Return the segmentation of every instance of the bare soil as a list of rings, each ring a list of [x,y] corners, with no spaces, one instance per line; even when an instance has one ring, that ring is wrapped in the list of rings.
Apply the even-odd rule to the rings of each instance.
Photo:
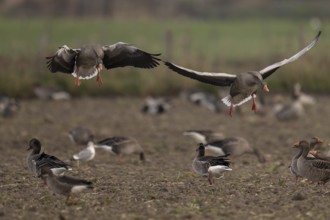
[[[287,123],[277,121],[272,114],[261,117],[250,112],[250,102],[239,116],[236,111],[231,119],[226,113],[217,114],[177,99],[172,100],[173,107],[168,113],[158,116],[143,115],[140,111],[144,99],[136,98],[84,98],[61,102],[57,101],[23,100],[21,104],[21,110],[15,118],[0,119],[0,169],[0,219],[330,219],[330,195],[329,184],[323,187],[304,181],[295,182],[288,168],[292,157],[297,151],[291,147],[297,140],[309,138],[314,135],[324,139],[328,144],[330,103],[330,97],[318,97],[318,104],[312,108],[307,109],[305,117],[298,121]],[[95,190],[80,194],[77,199],[77,204],[69,206],[65,204],[65,198],[59,195],[55,195],[45,187],[38,187],[39,180],[29,173],[25,164],[26,150],[29,139],[35,137],[41,140],[45,152],[66,160],[83,147],[72,144],[67,136],[67,131],[78,125],[86,126],[94,132],[97,140],[116,135],[135,137],[145,149],[147,162],[141,163],[137,155],[117,157],[98,150],[94,161],[82,164],[66,175],[76,176],[93,181],[95,185]],[[232,160],[232,171],[226,173],[224,178],[216,180],[214,185],[210,186],[206,178],[197,176],[191,169],[191,162],[195,155],[196,143],[181,134],[188,129],[210,129],[222,132],[227,136],[241,136],[265,154],[267,162],[261,165],[253,155],[246,155]]]

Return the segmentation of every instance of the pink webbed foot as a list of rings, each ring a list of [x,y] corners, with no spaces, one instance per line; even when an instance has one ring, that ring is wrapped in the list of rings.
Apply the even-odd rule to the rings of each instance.
[[[255,100],[255,98],[253,95],[253,99],[252,110],[255,112],[257,112],[257,108]]]
[[[100,73],[98,74],[97,75],[96,81],[98,82],[99,86],[102,86],[103,85],[103,81],[100,75]]]
[[[76,86],[80,86],[81,83],[79,78],[78,75],[75,79],[75,84]]]

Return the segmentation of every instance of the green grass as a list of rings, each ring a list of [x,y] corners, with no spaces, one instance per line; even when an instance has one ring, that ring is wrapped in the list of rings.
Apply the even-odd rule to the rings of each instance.
[[[58,47],[65,44],[74,48],[90,43],[110,44],[120,41],[131,43],[149,52],[156,53],[161,52],[164,59],[168,59],[180,65],[199,70],[235,73],[247,70],[261,69],[265,66],[289,56],[296,52],[310,41],[316,33],[309,25],[309,20],[279,20],[275,19],[219,20],[198,21],[194,20],[171,20],[167,21],[92,19],[43,19],[36,20],[0,19],[0,28],[2,32],[0,48],[0,63],[2,67],[0,74],[0,94],[28,97],[32,95],[33,84],[38,83],[64,88],[76,95],[108,95],[112,94],[125,95],[172,94],[182,88],[197,87],[208,90],[215,90],[215,87],[205,85],[183,77],[171,72],[162,66],[151,70],[145,70],[130,68],[121,68],[103,72],[105,85],[100,87],[92,80],[82,82],[82,86],[78,88],[74,86],[74,78],[64,74],[52,74],[46,69],[44,56],[53,54]],[[304,89],[314,92],[330,92],[330,86],[329,64],[330,56],[327,51],[330,46],[329,29],[328,21],[324,21],[323,33],[317,45],[301,59],[282,68],[268,80],[272,90],[279,91],[291,89],[292,82],[299,81],[303,84]],[[172,36],[171,50],[168,55],[165,40],[166,32]]]

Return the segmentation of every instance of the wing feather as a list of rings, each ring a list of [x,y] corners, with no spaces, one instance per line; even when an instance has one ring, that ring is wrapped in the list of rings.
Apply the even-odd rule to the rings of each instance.
[[[220,86],[230,86],[235,79],[236,79],[236,75],[224,73],[220,73],[200,72],[182,67],[166,61],[165,64],[168,68],[179,74],[199,81],[210,84]]]
[[[273,64],[264,68],[265,69],[260,70],[261,75],[262,73],[263,79],[265,79],[273,73],[279,68],[284,65],[294,61],[301,57],[304,54],[308,51],[315,45],[319,38],[321,34],[321,31],[318,32],[318,33],[311,42],[311,43],[294,55],[289,58],[283,60],[279,62]]]
[[[71,73],[74,71],[75,59],[76,55],[79,53],[80,49],[74,49],[70,48],[65,45],[64,45],[57,51],[56,51],[55,55],[47,57],[46,58],[47,67],[50,71],[54,73],[57,72]]]
[[[104,52],[103,64],[107,69],[119,67],[132,66],[140,68],[153,68],[159,65],[160,59],[156,57],[161,54],[153,54],[143,51],[138,48],[126,43],[120,42],[115,44],[103,46],[102,48]]]

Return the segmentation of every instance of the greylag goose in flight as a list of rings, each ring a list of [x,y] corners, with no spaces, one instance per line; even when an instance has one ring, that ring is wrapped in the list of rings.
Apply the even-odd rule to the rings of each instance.
[[[264,80],[282,66],[296,60],[304,54],[314,46],[319,38],[321,32],[320,30],[313,40],[304,48],[294,55],[289,58],[270,65],[259,71],[249,71],[237,74],[220,73],[202,72],[197,71],[182,67],[177,65],[170,62],[164,61],[165,65],[170,69],[177,73],[190,78],[206,83],[218,86],[230,86],[230,90],[229,95],[223,98],[222,100],[224,104],[230,107],[229,114],[231,117],[234,106],[238,106],[248,101],[252,98],[253,100],[252,110],[256,112],[256,105],[255,100],[257,89],[260,87],[262,87],[264,91],[269,92],[268,86]]]
[[[100,72],[103,68],[103,64],[106,69],[116,68],[119,67],[132,66],[140,68],[153,68],[159,65],[160,59],[156,57],[161,54],[151,54],[141,50],[138,48],[126,43],[120,42],[111,45],[107,45],[103,46],[95,44],[96,45],[87,45],[77,49],[70,48],[66,45],[60,47],[53,56],[46,57],[47,61],[47,66],[50,71],[54,73],[57,72],[61,72],[71,74],[75,77],[75,84],[79,86],[80,84],[80,79],[89,79],[97,76],[97,81],[99,85],[103,84]]]

